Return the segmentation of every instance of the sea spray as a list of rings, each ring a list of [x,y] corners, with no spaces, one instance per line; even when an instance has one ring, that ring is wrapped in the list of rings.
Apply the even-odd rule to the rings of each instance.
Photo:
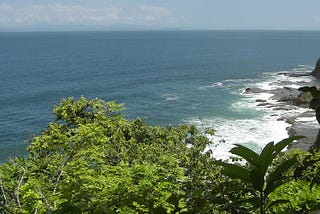
[[[274,92],[285,87],[295,90],[303,86],[314,84],[314,79],[308,75],[302,75],[311,72],[311,67],[300,65],[290,70],[270,73],[262,73],[259,78],[243,80],[227,80],[200,87],[199,90],[208,90],[219,87],[229,91],[230,94],[238,93],[239,99],[230,106],[224,107],[230,109],[230,112],[235,111],[244,116],[243,118],[221,117],[216,116],[203,118],[199,117],[189,118],[187,122],[195,124],[201,129],[208,128],[214,129],[217,133],[213,136],[207,136],[214,142],[206,149],[212,149],[214,158],[221,159],[227,159],[230,155],[229,150],[236,144],[241,144],[250,148],[259,153],[266,144],[272,141],[277,142],[288,137],[288,129],[290,125],[286,119],[293,118],[299,122],[303,122],[311,126],[316,126],[316,121],[312,114],[303,114],[311,110],[307,108],[303,108],[291,105],[287,103],[280,102],[274,96]],[[256,88],[260,90],[259,93],[244,93],[247,88]]]

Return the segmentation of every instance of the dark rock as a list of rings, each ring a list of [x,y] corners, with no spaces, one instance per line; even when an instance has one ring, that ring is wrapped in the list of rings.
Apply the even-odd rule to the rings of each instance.
[[[292,77],[298,77],[309,76],[312,74],[309,72],[303,72],[301,73],[292,73],[289,75],[287,76]]]
[[[294,99],[293,100],[293,104],[300,107],[308,107],[310,103],[313,98],[311,92],[302,92]]]
[[[258,99],[254,101],[258,102],[267,102],[267,100],[263,99]]]
[[[244,94],[248,94],[261,93],[265,91],[265,90],[258,88],[246,88],[244,92]]]
[[[313,110],[304,112],[303,113],[298,116],[300,117],[313,117],[314,119],[315,115],[315,111]]]
[[[312,74],[309,72],[298,72],[294,73],[280,72],[282,73],[278,73],[278,75],[283,75],[291,77],[298,77],[309,76]]]
[[[293,103],[293,100],[296,98],[292,95],[285,95],[281,96],[278,100],[277,98],[277,102],[280,102]]]
[[[319,58],[316,63],[315,69],[312,71],[312,76],[313,76],[318,79],[320,79],[320,58]]]
[[[291,91],[295,91],[297,89],[290,87],[285,87],[287,86],[283,87],[283,89]]]
[[[284,119],[285,122],[292,125],[295,123],[296,118],[294,117],[286,117],[288,118]],[[279,119],[280,119],[280,118],[279,117]]]
[[[283,87],[285,88],[280,88],[272,90],[271,93],[274,95],[270,98],[277,101],[278,102],[286,103],[287,104],[292,105],[294,100],[296,97],[300,92],[296,89],[288,87]]]
[[[274,81],[274,83],[270,83],[273,89],[247,88],[244,92],[244,94],[252,94],[267,93],[272,95],[268,100],[260,99],[256,99],[257,105],[265,109],[269,108],[270,110],[274,111],[271,116],[275,117],[280,121],[285,121],[289,126],[287,129],[289,136],[304,136],[306,137],[291,144],[288,148],[299,148],[307,151],[311,147],[320,146],[320,134],[319,127],[312,123],[299,119],[307,117],[315,118],[315,111],[305,109],[305,112],[301,113],[297,112],[298,107],[304,107],[308,108],[312,99],[311,93],[307,92],[302,92],[295,88],[284,86],[285,85],[297,84],[297,80],[302,79],[299,83],[299,85],[314,85],[319,86],[320,82],[320,57],[312,74],[316,79],[311,82],[304,82],[303,78],[298,77],[310,76],[312,72],[307,72],[303,71],[294,73],[288,72],[279,73],[279,75],[284,75],[295,78],[294,82],[289,79],[285,81]],[[279,88],[282,85],[285,87]],[[269,99],[274,100],[269,102]]]
[[[270,104],[270,103],[263,102],[265,103],[260,103],[256,106],[262,107],[271,105]]]
[[[294,124],[288,129],[288,133],[290,137],[293,136],[305,136],[305,138],[299,139],[297,142],[290,145],[289,144],[289,148],[298,148],[306,151],[310,149],[309,148],[313,146],[314,142],[316,142],[319,130],[318,128],[314,127],[307,126],[300,124]]]
[[[293,110],[296,108],[293,106],[280,106],[272,109],[275,110],[281,110],[288,111]]]

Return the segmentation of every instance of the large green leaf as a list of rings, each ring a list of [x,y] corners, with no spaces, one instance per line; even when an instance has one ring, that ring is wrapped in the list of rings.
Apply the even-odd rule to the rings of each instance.
[[[258,157],[259,157],[257,153],[256,153],[250,149],[244,146],[239,144],[234,144],[237,146],[230,150],[231,153],[239,156],[243,158],[251,164],[257,166],[258,162]]]
[[[284,172],[297,162],[297,158],[295,157],[293,157],[285,161],[278,166],[273,172],[268,175],[267,182],[267,186],[270,182],[271,183],[280,178],[281,178],[283,172]]]
[[[298,140],[305,137],[303,136],[292,136],[294,137],[290,137],[283,140],[274,145],[274,151],[273,155],[274,157],[278,154],[287,146],[295,140]]]
[[[267,170],[271,163],[272,163],[273,159],[272,155],[274,151],[274,144],[275,143],[271,142],[267,144],[262,151],[258,159],[258,171],[263,175],[265,175]]]
[[[254,169],[250,171],[249,175],[251,184],[253,185],[254,189],[255,189],[260,192],[262,192],[264,185],[264,174],[260,174],[262,173],[257,169],[259,168],[254,168]]]
[[[216,163],[220,164],[219,165],[223,166],[223,168],[222,172],[226,175],[232,178],[239,179],[247,183],[250,183],[249,173],[251,172],[247,169],[241,166],[233,164],[230,164],[220,161]]]
[[[284,179],[278,179],[280,180],[276,180],[273,182],[268,184],[265,189],[264,192],[264,193],[266,197],[277,188],[286,182],[285,181]]]

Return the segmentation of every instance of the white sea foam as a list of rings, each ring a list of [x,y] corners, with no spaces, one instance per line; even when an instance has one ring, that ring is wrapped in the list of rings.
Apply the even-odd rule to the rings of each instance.
[[[256,79],[226,80],[201,87],[200,90],[220,87],[229,90],[230,94],[236,94],[242,97],[237,101],[231,104],[230,109],[232,111],[246,112],[251,111],[260,111],[255,118],[249,117],[246,119],[235,119],[227,117],[210,117],[201,119],[195,118],[190,118],[189,122],[197,125],[200,129],[210,127],[216,131],[216,135],[210,138],[214,143],[206,149],[212,149],[214,157],[218,159],[227,159],[230,155],[229,150],[236,144],[241,144],[249,147],[259,152],[263,146],[272,141],[277,142],[288,137],[287,129],[290,125],[283,120],[279,120],[279,118],[295,117],[309,110],[305,108],[291,107],[289,111],[285,109],[274,111],[271,107],[257,106],[256,99],[264,100],[268,103],[272,104],[276,104],[277,100],[272,100],[273,92],[268,92],[252,94],[244,94],[245,88],[260,88],[264,90],[273,90],[285,87],[297,89],[303,86],[312,85],[313,80],[311,76],[303,76],[295,77],[285,74],[296,73],[311,72],[312,66],[300,65],[293,69],[288,71],[282,71],[275,73],[265,73]],[[300,117],[297,119],[311,125],[318,125],[314,117],[306,116],[308,117]]]
[[[242,84],[250,82],[255,82],[255,80],[253,79],[228,79],[226,80],[225,80],[213,83],[209,85],[205,85],[198,88],[201,90],[206,90],[214,88],[219,88],[230,89],[235,87],[236,86],[242,85]]]
[[[162,94],[161,96],[164,100],[165,101],[175,101],[181,98],[176,94]]]
[[[229,150],[236,144],[240,144],[244,145],[253,149],[257,152],[260,152],[262,147],[271,141],[279,141],[289,136],[285,131],[288,126],[288,124],[283,121],[272,120],[263,117],[259,119],[238,119],[236,120],[228,118],[207,118],[202,120],[196,119],[191,119],[191,122],[198,125],[198,127],[202,128],[206,128],[210,127],[216,131],[216,134],[212,137],[213,136],[208,136],[214,143],[208,147],[213,151],[213,156],[218,159],[227,159],[230,155]]]
[[[218,82],[214,83],[210,85],[204,86],[202,86],[198,89],[202,90],[211,89],[209,88],[214,88],[223,87],[223,82]]]

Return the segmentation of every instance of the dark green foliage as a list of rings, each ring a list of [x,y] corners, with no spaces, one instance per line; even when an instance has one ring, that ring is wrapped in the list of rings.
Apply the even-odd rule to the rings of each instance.
[[[310,87],[306,86],[307,87],[303,87],[299,88],[300,91],[305,92],[310,92],[313,98],[311,101],[309,106],[310,108],[315,110],[316,114],[316,118],[319,124],[320,124],[320,91],[314,86]]]
[[[123,106],[117,104],[96,99],[87,101],[84,97],[78,100],[71,98],[62,100],[61,105],[54,107],[55,122],[49,124],[47,128],[39,136],[35,136],[30,139],[28,149],[30,154],[28,159],[14,159],[0,166],[0,198],[1,212],[16,213],[44,213],[48,212],[59,213],[191,213],[195,212],[204,213],[212,212],[215,208],[214,200],[211,186],[216,185],[215,177],[219,174],[209,153],[204,153],[207,144],[211,143],[206,137],[200,134],[194,126],[180,125],[176,127],[170,126],[166,127],[148,126],[140,119],[129,121],[125,120],[119,113]]]
[[[320,185],[320,152],[316,150],[312,150],[309,152],[305,152],[300,155],[301,156],[301,160],[299,166],[295,169],[294,174],[294,175],[296,179],[300,179],[306,181],[308,181],[310,185],[310,189],[311,189],[313,185],[318,184],[316,185]]]
[[[284,160],[288,160],[293,157],[297,157],[297,162],[296,167],[289,169],[283,176],[288,178],[287,182],[282,185],[270,194],[270,200],[288,200],[288,203],[277,204],[269,209],[274,213],[310,213],[311,211],[320,210],[320,186],[316,183],[312,184],[311,182],[313,178],[318,177],[317,174],[319,172],[316,168],[320,166],[319,153],[314,151],[312,153],[305,151],[300,150],[292,149],[279,156],[274,162],[272,168],[275,168],[281,164]],[[308,159],[314,156],[314,160],[318,159],[318,161],[313,161],[312,167],[305,167],[306,162],[306,158]]]
[[[320,210],[320,197],[319,199],[320,191],[320,185],[315,185],[311,192],[309,188],[309,183],[305,181],[301,180],[293,180],[287,182],[275,190],[270,196],[270,200],[285,200],[289,203],[284,203],[276,204],[269,209],[273,213],[281,214],[279,213],[285,214],[289,213],[304,214],[310,213],[311,211]]]
[[[211,142],[204,134],[215,134],[211,129],[202,134],[195,126],[182,125],[162,127],[156,126],[148,126],[142,119],[127,120],[118,112],[124,108],[113,102],[106,102],[98,99],[88,100],[82,97],[78,100],[71,98],[62,100],[60,104],[54,108],[55,119],[40,135],[32,137],[28,142],[29,158],[13,158],[0,166],[0,213],[250,213],[254,213],[259,209],[277,213],[288,211],[292,213],[305,209],[310,210],[317,209],[319,202],[312,194],[300,191],[295,192],[297,188],[309,189],[309,181],[314,181],[315,193],[318,193],[318,185],[314,179],[318,176],[319,162],[318,153],[312,156],[312,168],[302,168],[310,165],[307,160],[303,161],[309,155],[301,154],[279,156],[282,149],[296,138],[286,139],[277,144],[269,143],[259,155],[245,147],[238,145],[230,151],[248,162],[246,166],[221,162],[217,164],[211,151],[204,152]],[[296,171],[297,182],[291,179],[289,185],[284,182],[294,174],[290,167],[296,163],[296,156],[300,164]],[[288,191],[291,198],[287,198],[285,191]],[[296,196],[301,198],[301,203],[296,200]],[[290,206],[283,200],[290,200]]]
[[[286,201],[268,201],[269,194],[273,192],[287,180],[282,176],[288,169],[296,163],[296,156],[284,161],[279,165],[273,168],[270,172],[270,169],[274,160],[281,151],[283,149],[294,140],[301,138],[299,137],[293,137],[284,140],[276,144],[272,142],[265,146],[260,154],[255,153],[250,149],[238,144],[233,148],[230,152],[241,157],[247,161],[247,165],[232,164],[223,162],[218,163],[223,166],[223,173],[234,179],[240,179],[244,184],[249,185],[244,187],[251,195],[245,199],[241,199],[240,202],[244,203],[248,203],[260,210],[260,213],[264,213],[270,207],[277,203],[282,203]]]

